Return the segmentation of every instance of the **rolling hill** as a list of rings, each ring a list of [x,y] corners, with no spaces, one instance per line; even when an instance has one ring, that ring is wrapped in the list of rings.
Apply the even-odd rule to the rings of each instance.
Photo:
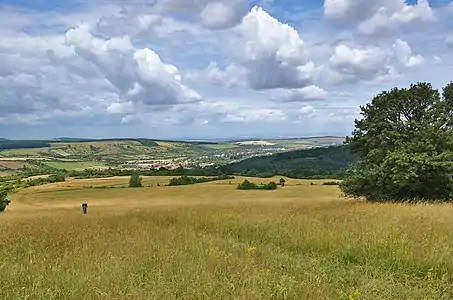
[[[98,139],[74,138],[61,137],[53,140],[12,140],[0,141],[0,160],[17,161],[30,160],[45,161],[56,166],[68,165],[87,166],[96,166],[131,167],[146,168],[150,163],[154,164],[158,161],[170,160],[177,165],[193,166],[212,165],[223,165],[248,158],[303,149],[307,149],[341,144],[345,138],[337,137],[317,137],[282,140],[277,139],[271,140],[258,140],[217,142],[203,141],[182,141],[160,140],[141,138],[120,138]],[[241,163],[247,169],[258,169],[254,167],[247,167],[248,161]],[[305,168],[310,158],[304,162]],[[266,168],[263,172],[268,172],[270,168]],[[281,170],[287,172],[286,167]],[[259,165],[258,170],[264,167]],[[310,164],[309,168],[314,168]]]

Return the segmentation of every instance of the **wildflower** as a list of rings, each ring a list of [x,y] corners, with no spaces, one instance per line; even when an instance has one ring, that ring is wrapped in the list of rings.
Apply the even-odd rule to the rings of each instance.
[[[256,247],[249,247],[247,250],[247,254],[249,257],[253,257],[257,255],[259,252],[258,248]]]

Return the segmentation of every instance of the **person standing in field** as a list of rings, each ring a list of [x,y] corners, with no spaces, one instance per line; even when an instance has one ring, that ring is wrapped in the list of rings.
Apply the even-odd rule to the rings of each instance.
[[[87,208],[88,204],[87,203],[83,203],[82,205],[82,209],[84,214],[87,214]]]

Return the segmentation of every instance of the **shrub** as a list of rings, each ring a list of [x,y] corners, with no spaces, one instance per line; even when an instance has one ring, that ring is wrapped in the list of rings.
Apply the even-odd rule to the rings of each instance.
[[[340,185],[340,182],[332,181],[327,181],[329,182],[324,182],[321,184],[326,185],[332,186],[336,185]]]
[[[278,188],[276,183],[275,182],[271,182],[267,184],[262,184],[258,186],[262,188],[260,189],[271,190],[276,190]]]
[[[199,178],[191,177],[184,175],[184,176],[172,178],[169,183],[168,186],[191,185],[189,184],[192,184],[201,183],[213,181],[224,180],[229,179],[233,179],[236,177],[225,175],[221,175],[214,177],[203,177]]]
[[[244,180],[242,183],[238,184],[237,189],[240,190],[274,190],[278,188],[276,183],[275,182],[271,182],[267,184],[264,184],[262,183],[258,185],[247,180]]]
[[[142,182],[141,183],[142,179],[140,176],[139,172],[135,171],[131,176],[130,180],[129,181],[129,186],[130,188],[134,188],[143,187]]]
[[[241,190],[245,190],[256,189],[256,184],[255,184],[251,182],[246,179],[242,183],[238,184],[238,185],[237,189]]]
[[[0,189],[0,212],[6,211],[5,210],[7,206],[8,206],[10,202],[7,198],[7,191],[3,189]]]
[[[56,175],[52,175],[46,178],[47,183],[66,182],[65,181],[65,177],[63,175],[59,174],[54,174]]]

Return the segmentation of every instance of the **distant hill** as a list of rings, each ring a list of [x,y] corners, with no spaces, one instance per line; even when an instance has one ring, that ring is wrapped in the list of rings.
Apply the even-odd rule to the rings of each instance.
[[[226,165],[225,168],[227,172],[251,176],[266,177],[274,175],[282,175],[297,178],[325,178],[329,176],[332,178],[339,178],[343,177],[345,168],[358,159],[358,157],[349,153],[344,146],[330,146],[332,147],[305,149],[275,154],[270,156],[254,157],[239,162]]]
[[[35,148],[37,149],[42,148],[47,148],[53,146],[57,147],[62,144],[73,144],[96,143],[132,143],[137,142],[142,145],[146,147],[159,147],[159,143],[170,143],[183,146],[184,145],[193,146],[206,145],[217,144],[213,142],[199,141],[182,141],[162,140],[158,140],[142,138],[121,138],[99,139],[77,138],[64,137],[60,137],[50,140],[14,140],[0,139],[0,150],[26,149]]]
[[[328,138],[343,138],[345,137],[337,136],[306,136],[304,137],[285,137],[265,138],[260,138],[256,137],[254,138],[250,138],[230,139],[226,140],[230,142],[241,141],[249,141],[258,139],[267,140],[294,140],[309,139]]]
[[[87,141],[88,139],[83,138],[79,138],[63,137],[58,137],[60,138],[56,138],[52,139],[52,141],[67,142],[78,142]]]
[[[104,142],[127,141],[137,141],[145,145],[149,145],[156,142],[155,146],[157,146],[157,142],[180,143],[190,144],[194,145],[203,144],[216,144],[215,142],[205,141],[194,141],[172,140],[151,139],[147,138],[105,138],[97,139],[81,138],[59,137],[52,140],[58,142]]]
[[[50,145],[51,144],[47,141],[42,140],[0,140],[0,150],[19,149],[40,148],[49,147]]]
[[[8,141],[8,139],[4,138],[0,138],[0,141]]]
[[[234,143],[247,142],[262,140],[263,141],[295,141],[314,140],[318,140],[316,139],[323,140],[324,140],[344,141],[345,137],[333,136],[315,136],[311,137],[291,137],[285,138],[281,137],[275,138],[251,138],[231,139],[227,139],[222,142]]]

